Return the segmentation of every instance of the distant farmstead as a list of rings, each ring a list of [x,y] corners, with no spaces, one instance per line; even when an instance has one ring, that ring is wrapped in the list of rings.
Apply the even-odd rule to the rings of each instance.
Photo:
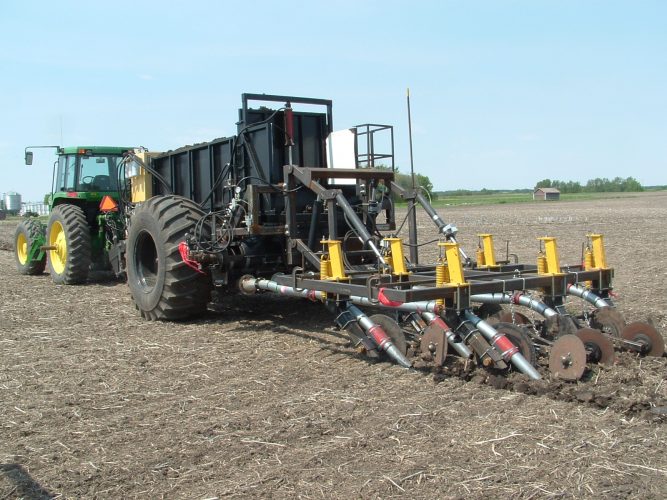
[[[548,188],[545,187],[541,188],[537,188],[534,190],[533,197],[534,200],[542,200],[546,201],[559,200],[560,198],[560,191],[555,188]]]

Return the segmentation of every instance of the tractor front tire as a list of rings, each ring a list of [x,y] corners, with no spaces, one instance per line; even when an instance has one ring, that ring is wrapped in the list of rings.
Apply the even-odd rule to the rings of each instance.
[[[91,239],[90,230],[83,210],[78,206],[64,203],[53,208],[48,224],[46,241],[48,248],[48,268],[54,283],[71,285],[85,283],[91,263]]]
[[[127,276],[131,294],[137,308],[146,320],[179,320],[204,313],[210,298],[211,284],[210,277],[188,266],[183,260],[179,251],[179,244],[184,241],[186,233],[193,233],[196,224],[204,215],[200,207],[189,199],[171,196],[154,196],[137,208],[130,221],[127,244]]]
[[[40,260],[31,260],[30,257],[34,245],[43,245],[45,238],[45,230],[43,225],[35,218],[28,218],[20,223],[15,231],[14,244],[14,254],[18,272],[25,275],[38,275],[43,273],[46,265],[46,257],[44,254]]]

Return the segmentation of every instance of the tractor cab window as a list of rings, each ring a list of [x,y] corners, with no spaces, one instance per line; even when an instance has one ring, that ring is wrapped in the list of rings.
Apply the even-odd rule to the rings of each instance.
[[[117,166],[121,157],[113,156],[80,156],[80,172],[78,182],[78,191],[85,191],[89,192],[100,191],[116,191],[118,188],[118,173]]]
[[[56,178],[56,182],[55,191],[75,191],[75,185],[76,161],[76,155],[64,155],[59,157],[58,162],[58,168]]]

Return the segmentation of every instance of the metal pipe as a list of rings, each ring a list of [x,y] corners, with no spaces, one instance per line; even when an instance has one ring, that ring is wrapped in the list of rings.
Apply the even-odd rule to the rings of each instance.
[[[542,302],[522,293],[508,294],[510,293],[490,293],[486,294],[477,294],[471,295],[470,300],[474,302],[494,304],[515,304],[527,307],[546,318],[550,318],[558,315],[558,312]]]
[[[418,265],[419,263],[418,231],[417,227],[416,210],[416,205],[413,198],[408,198],[408,225],[410,249],[410,260],[413,265]]]
[[[355,304],[376,307],[380,307],[408,312],[414,312],[420,314],[425,311],[438,313],[442,306],[441,306],[434,301],[419,301],[404,303],[395,303],[382,302],[382,300],[376,302],[366,297],[354,296],[349,297]]]
[[[358,308],[352,304],[348,304],[347,309],[355,318],[357,322],[367,335],[372,338],[380,350],[385,351],[389,357],[393,359],[397,363],[405,368],[411,368],[412,364],[399,350],[393,343],[388,335],[381,326],[375,323]]]
[[[434,222],[442,234],[447,237],[455,237],[457,231],[456,227],[450,224],[447,224],[442,220],[433,207],[423,194],[418,190],[415,194],[416,199],[428,215],[430,219]]]
[[[240,288],[245,293],[253,293],[257,290],[263,290],[287,296],[301,298],[305,298],[312,301],[323,300],[326,296],[325,292],[305,289],[296,289],[292,287],[280,285],[274,281],[261,278],[256,278],[249,276],[240,281]]]
[[[598,308],[610,307],[609,303],[605,300],[594,293],[582,287],[573,284],[569,284],[567,288],[567,293],[574,296],[578,297],[592,304]]]
[[[415,190],[415,180],[414,167],[413,154],[412,131],[411,111],[410,102],[410,92],[408,87],[407,92],[407,105],[408,119],[409,135],[410,157],[411,176],[412,184],[412,189]]]
[[[430,327],[433,323],[444,332],[449,345],[455,349],[459,355],[465,358],[471,358],[473,354],[471,350],[466,346],[464,342],[457,341],[456,335],[452,332],[451,328],[446,324],[444,320],[435,314],[430,312],[424,312],[420,314]]]
[[[322,300],[326,299],[326,292],[307,289],[296,289],[292,287],[281,285],[274,281],[262,278],[256,278],[252,276],[246,276],[239,281],[239,286],[242,292],[246,294],[251,294],[259,290],[264,290],[288,296],[318,300]],[[358,305],[365,306],[378,307],[409,312],[415,312],[420,314],[424,312],[437,313],[441,307],[434,301],[423,301],[404,303],[394,306],[388,305],[373,301],[367,297],[355,296],[349,296],[349,300]]]
[[[518,293],[513,295],[513,299],[516,304],[525,306],[536,312],[546,318],[554,317],[560,315],[557,311],[549,306],[543,302],[535,299],[525,294]]]
[[[343,210],[347,218],[348,223],[352,225],[352,228],[362,240],[364,244],[368,246],[376,255],[380,263],[386,267],[386,263],[382,255],[373,242],[372,237],[363,223],[356,214],[354,210],[342,193],[340,191],[336,196],[336,202]]]
[[[501,352],[504,359],[510,362],[521,372],[527,375],[532,379],[537,380],[541,379],[541,375],[537,371],[523,356],[515,345],[503,334],[499,332],[488,323],[475,315],[469,310],[465,310],[464,315],[465,319],[471,322],[485,338]]]
[[[294,129],[293,124],[293,111],[289,100],[285,105],[284,117],[285,121],[285,145],[288,146],[288,166],[293,164]]]
[[[394,307],[376,303],[365,297],[351,296],[350,299],[353,304],[375,306],[408,312],[418,312],[430,326],[433,322],[444,331],[448,342],[462,357],[470,358],[473,354],[463,342],[458,342],[455,335],[450,328],[434,311],[438,310],[439,306],[435,301],[427,301],[408,303],[404,303]],[[288,286],[280,285],[274,281],[265,279],[248,276],[240,281],[240,288],[245,293],[253,293],[257,290],[263,290],[288,296],[313,300],[324,300],[326,296],[325,292],[303,289],[297,289]],[[347,308],[355,317],[357,321],[367,334],[371,336],[378,346],[400,365],[409,368],[411,364],[391,342],[389,338],[379,325],[375,325],[359,308],[350,304]],[[372,331],[373,326],[377,327]],[[382,334],[386,336],[385,340]]]

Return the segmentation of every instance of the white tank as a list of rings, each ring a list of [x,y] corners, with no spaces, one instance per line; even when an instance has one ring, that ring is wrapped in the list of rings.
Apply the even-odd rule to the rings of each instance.
[[[21,209],[21,204],[22,202],[20,194],[15,192],[7,192],[4,197],[4,201],[5,209],[9,212],[19,212]]]

